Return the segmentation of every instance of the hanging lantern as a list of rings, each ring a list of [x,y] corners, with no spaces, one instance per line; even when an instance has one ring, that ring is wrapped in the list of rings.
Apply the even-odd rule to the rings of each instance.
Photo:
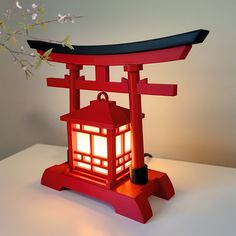
[[[115,101],[109,101],[108,95],[104,92],[100,92],[97,97],[97,100],[91,101],[89,106],[83,108],[62,116],[60,120],[67,121],[68,125],[69,152],[68,156],[69,160],[70,171],[76,174],[81,178],[109,188],[111,188],[121,180],[129,176],[129,167],[131,163],[131,142],[130,119],[130,111],[127,109],[116,105]]]

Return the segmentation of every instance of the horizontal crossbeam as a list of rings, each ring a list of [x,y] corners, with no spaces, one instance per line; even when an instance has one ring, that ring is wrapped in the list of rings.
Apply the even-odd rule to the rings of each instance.
[[[127,80],[123,78],[121,82],[106,82],[100,81],[102,82],[94,81],[87,81],[82,79],[76,80],[75,85],[76,89],[86,90],[101,91],[110,92],[125,93],[129,93],[128,85]],[[139,82],[137,87],[138,89],[138,94],[154,95],[169,96],[176,96],[177,94],[177,85],[175,84],[148,84],[147,78]],[[53,78],[48,78],[47,81],[47,85],[51,87],[68,88],[69,88],[69,81],[68,76],[65,76],[65,79]]]
[[[69,54],[55,53],[53,51],[50,55],[49,61],[64,63],[69,64],[67,63],[82,65],[111,65],[115,66],[120,65],[129,65],[144,64],[157,63],[178,60],[185,59],[191,49],[192,45],[184,45],[176,47],[150,51],[133,53],[121,54],[97,55],[91,55]],[[38,49],[39,54],[42,55],[46,52]]]
[[[177,94],[177,85],[175,84],[149,84],[147,79],[143,79],[138,83],[137,88],[138,94],[154,95],[171,96],[176,96]]]

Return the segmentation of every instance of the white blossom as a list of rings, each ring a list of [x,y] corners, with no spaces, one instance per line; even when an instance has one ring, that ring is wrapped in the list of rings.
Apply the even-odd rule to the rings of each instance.
[[[38,14],[37,13],[33,13],[31,17],[32,17],[32,20],[36,20],[38,16]]]
[[[22,9],[22,7],[19,2],[20,1],[16,1],[16,6],[17,8]]]
[[[28,7],[26,11],[28,13],[30,13],[30,9]]]
[[[37,8],[39,6],[37,4],[33,3],[32,6],[33,9]]]
[[[58,20],[57,21],[61,23],[64,23],[66,20],[66,15],[63,15],[59,13],[58,16]]]
[[[68,22],[75,23],[75,20],[73,16],[72,17],[70,13],[63,15],[59,13],[58,15],[58,19],[56,20],[60,23],[63,23]]]

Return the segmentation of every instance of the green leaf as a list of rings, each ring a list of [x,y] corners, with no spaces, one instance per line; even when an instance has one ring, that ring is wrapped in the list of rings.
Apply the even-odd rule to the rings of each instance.
[[[44,62],[49,65],[51,66],[55,66],[48,61],[49,60],[45,60]]]
[[[74,47],[69,43],[67,43],[64,45],[72,50],[74,50]]]
[[[35,60],[34,65],[34,69],[38,69],[39,67],[42,63],[43,59],[39,58]]]
[[[64,43],[70,42],[70,36],[68,35],[62,40],[62,44],[66,44]]]
[[[49,59],[49,56],[52,52],[53,48],[52,48],[48,50],[43,54],[43,57],[42,55],[43,60],[45,60]]]
[[[74,47],[71,45],[70,40],[70,36],[66,36],[62,41],[61,43],[63,47],[67,47],[71,49],[72,50],[74,50]]]
[[[41,55],[39,53],[35,52],[35,57],[37,58],[41,58]]]
[[[34,64],[34,69],[38,69],[40,65],[41,65],[43,61],[49,65],[53,65],[52,64],[48,62],[48,58],[49,59],[51,58],[49,57],[52,52],[53,48],[52,48],[48,50],[41,56],[40,54],[36,54],[36,58]]]
[[[6,29],[6,25],[4,21],[0,21],[0,28],[4,29],[5,30]]]

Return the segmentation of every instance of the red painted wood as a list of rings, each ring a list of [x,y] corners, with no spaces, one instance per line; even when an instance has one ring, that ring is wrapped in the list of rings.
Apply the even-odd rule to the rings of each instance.
[[[128,93],[128,90],[127,81],[123,80],[123,82],[117,82],[95,81],[87,81],[83,79],[80,79],[76,81],[76,88],[83,90],[105,91],[108,92]],[[69,88],[69,84],[67,79],[53,78],[47,78],[47,86],[53,87],[68,88]]]
[[[69,76],[67,75],[66,74],[64,79],[56,78],[47,78],[47,86],[52,87],[65,88],[69,88],[70,84],[69,86]]]
[[[175,194],[174,189],[171,182],[166,174],[158,171],[150,170],[148,172],[149,180],[147,184],[143,185],[138,185],[132,184],[130,180],[128,179],[125,180],[111,189],[107,189],[102,185],[96,184],[92,182],[86,181],[86,179],[81,179],[71,172],[67,164],[63,163],[64,164],[53,166],[45,170],[41,180],[42,184],[56,190],[70,189],[89,196],[95,198],[112,205],[115,210],[115,212],[119,214],[139,222],[144,223],[148,221],[152,216],[152,210],[150,205],[148,201],[148,197],[152,195],[168,200]]]
[[[74,132],[73,131],[74,127],[75,129],[75,124],[73,124],[69,122],[67,122],[67,132],[68,148],[68,152],[69,158],[68,158],[70,170],[73,170],[75,166],[74,161],[74,150],[76,150],[77,140],[76,140],[77,138]]]
[[[76,88],[83,90],[102,91],[110,92],[123,93],[128,93],[128,85],[127,81],[129,80],[123,80],[123,82],[99,82],[95,81],[77,80],[75,84],[76,84]],[[141,79],[137,86],[137,90],[138,94],[154,95],[169,96],[176,96],[177,94],[177,85],[175,84],[157,84],[143,83]],[[68,88],[69,86],[67,79],[51,78],[47,78],[47,85],[51,87],[53,87]]]
[[[109,66],[95,66],[96,76],[96,81],[99,82],[109,82]]]
[[[119,160],[122,156],[116,158],[116,146],[115,129],[121,125],[126,124],[131,124],[131,156],[131,169],[142,169],[147,166],[144,163],[143,137],[141,99],[141,94],[169,96],[176,96],[177,92],[177,84],[149,84],[147,79],[140,80],[140,71],[144,64],[163,62],[184,59],[188,54],[191,49],[191,45],[186,45],[171,48],[135,53],[111,55],[78,55],[53,53],[49,56],[51,61],[66,63],[69,70],[69,75],[65,75],[65,79],[51,78],[47,78],[47,85],[53,87],[69,88],[70,100],[70,113],[61,117],[61,120],[67,121],[68,127],[68,133],[69,163],[52,167],[46,170],[42,178],[42,184],[59,190],[65,187],[88,195],[109,203],[114,207],[116,212],[123,215],[138,221],[144,223],[152,216],[152,211],[149,203],[147,197],[153,195],[168,199],[174,195],[174,189],[167,175],[163,173],[149,170],[147,178],[148,183],[144,185],[136,185],[130,182],[128,168],[116,175],[116,168],[123,165]],[[83,156],[84,154],[77,151],[77,138],[75,132],[75,123],[82,125],[90,125],[102,128],[107,128],[107,139],[108,143],[107,148],[108,156],[107,160],[108,164],[107,168],[108,172],[107,176],[84,169],[78,166],[78,160],[76,155],[76,151]],[[80,90],[88,90],[112,92],[125,93],[129,93],[129,98],[130,110],[120,107],[115,107],[115,102],[109,101],[92,101],[88,107],[80,109]],[[109,66],[122,65],[127,73],[128,79],[122,78],[121,82],[110,82]],[[84,76],[79,75],[83,65],[95,65],[96,81],[87,81]],[[86,131],[90,135],[91,153],[87,156],[98,158],[93,155],[93,140],[91,131]],[[124,139],[122,139],[122,150],[124,155]],[[91,163],[91,167],[96,166],[96,163]],[[38,53],[44,54],[43,50]],[[80,162],[84,163],[84,159]]]
[[[140,76],[139,71],[142,70],[142,65],[132,65],[128,66],[125,66],[124,69],[128,74],[129,97],[130,110],[131,130],[131,137],[132,163],[131,167],[134,169],[138,168],[142,168],[144,165],[144,149],[143,140],[142,119],[141,100],[141,96],[142,95],[138,94],[138,90],[137,87],[140,80]]]
[[[176,47],[150,51],[134,53],[123,54],[101,55],[80,55],[56,53],[51,53],[49,60],[51,61],[63,63],[67,63],[83,65],[97,65],[95,66],[102,65],[124,65],[145,64],[156,63],[177,60],[185,59],[191,49],[192,45],[185,45]],[[44,55],[45,51],[37,50],[40,55]]]
[[[67,77],[69,80],[69,92],[70,106],[70,110],[71,112],[79,109],[80,107],[80,92],[79,88],[76,88],[76,81],[80,75],[80,71],[82,68],[82,66],[78,65],[71,64],[67,64],[67,69],[69,69],[69,76]]]
[[[173,42],[169,36],[164,40],[169,47],[164,49],[159,49],[142,52],[137,52],[114,54],[106,54],[90,55],[57,53],[51,52],[49,60],[55,62],[65,63],[69,71],[69,75],[65,75],[65,79],[47,78],[47,85],[53,87],[69,88],[70,113],[61,117],[61,119],[67,122],[69,162],[63,164],[54,166],[46,169],[42,177],[41,183],[49,187],[59,190],[64,188],[68,188],[101,200],[106,202],[112,205],[117,213],[138,221],[144,223],[152,216],[152,211],[148,200],[148,196],[153,195],[166,199],[170,199],[174,194],[174,189],[167,175],[157,171],[148,170],[148,177],[144,160],[142,119],[141,98],[141,94],[153,95],[172,96],[176,96],[177,92],[177,84],[149,84],[147,79],[140,80],[140,74],[143,64],[157,63],[185,59],[192,47],[190,44],[203,42],[209,31],[200,30],[198,31],[190,32],[191,36],[189,41],[189,33],[175,37]],[[92,167],[99,166],[101,162],[94,163],[90,161],[90,165],[87,170],[78,165],[80,160],[83,164],[92,159],[84,159],[84,153],[77,146],[77,132],[84,132],[89,135],[90,143],[90,154],[86,154],[87,157],[100,159],[94,154],[94,140],[93,135],[100,135],[107,138],[107,163],[108,176],[105,176],[100,173],[95,173]],[[109,101],[91,101],[90,106],[80,109],[80,90],[88,90],[124,93],[129,93],[130,110],[115,105],[115,102]],[[131,150],[129,153],[125,152],[124,143],[124,138],[122,135],[122,155],[116,157],[116,135],[121,135],[116,133],[117,127],[125,124],[129,125],[131,132]],[[109,66],[119,66],[123,66],[128,75],[128,80],[123,78],[121,82],[110,82]],[[96,81],[86,81],[84,76],[79,75],[83,65],[95,65]],[[131,180],[129,178],[128,168],[121,173],[116,174],[116,168],[124,164],[122,159],[124,155],[128,155],[129,160],[132,156],[131,175]],[[95,134],[90,130],[86,131],[80,128],[85,124],[99,127],[99,133]],[[141,43],[136,44],[126,44],[133,48],[128,48],[128,52],[136,47]],[[101,129],[107,128],[107,134],[101,134]],[[43,55],[47,49],[37,51]],[[108,50],[109,46],[103,46],[102,49]],[[178,45],[184,40],[181,47],[172,45]],[[32,46],[35,43],[28,41]],[[132,177],[137,176],[137,181]],[[147,183],[142,185],[136,185],[142,183]],[[37,43],[42,46],[42,42]],[[75,126],[80,123],[80,127]],[[112,45],[116,47],[120,45]],[[145,181],[141,178],[144,177]],[[131,181],[138,184],[134,184]]]
[[[106,101],[92,100],[89,105],[73,112],[71,112],[60,117],[61,120],[63,121],[80,124],[85,125],[95,126],[96,127],[110,129],[114,129],[126,124],[130,123],[130,110],[116,105],[116,102],[112,101]]]
[[[106,187],[111,188],[112,184],[115,183],[116,177],[116,149],[115,134],[115,130],[107,130],[107,135],[108,157],[115,157],[113,158],[109,158],[107,159],[108,163],[108,183],[110,185]]]
[[[137,90],[138,94],[154,95],[171,96],[176,96],[177,94],[177,85],[175,84],[152,84],[148,83],[146,79],[140,81],[137,86]]]
[[[111,92],[124,93],[128,93],[128,86],[127,81],[119,82],[105,82],[89,81],[85,81],[79,80],[77,81],[76,82],[76,87],[81,89],[84,90],[102,91]]]

